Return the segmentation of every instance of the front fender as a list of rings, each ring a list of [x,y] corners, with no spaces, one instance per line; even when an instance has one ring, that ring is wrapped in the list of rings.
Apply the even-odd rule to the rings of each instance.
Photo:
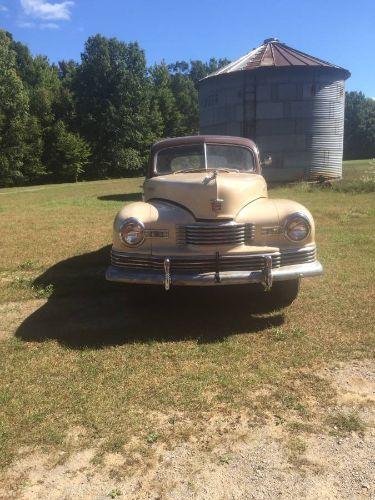
[[[152,243],[158,246],[166,247],[170,246],[174,248],[176,245],[176,225],[183,224],[188,224],[194,222],[194,218],[191,213],[182,207],[166,201],[160,200],[151,200],[148,202],[137,202],[126,205],[119,211],[115,219],[113,227],[113,248],[120,251],[128,250],[133,252],[148,253],[152,252]],[[138,219],[144,224],[146,230],[164,230],[168,231],[168,238],[155,238],[147,237],[142,245],[133,249],[123,244],[119,236],[120,227],[126,219],[132,217]]]
[[[258,199],[248,204],[240,210],[236,217],[236,222],[241,223],[246,223],[250,222],[256,225],[256,227],[259,227],[267,225],[276,225],[279,223],[278,212],[273,199],[265,198],[258,198]]]
[[[287,242],[289,246],[296,246],[307,245],[315,242],[315,225],[313,217],[309,210],[301,204],[297,202],[289,200],[281,199],[275,199],[274,202],[278,213],[279,223],[280,227],[284,228],[287,218],[291,215],[295,213],[301,213],[307,217],[309,221],[311,226],[311,230],[310,234],[308,238],[302,242],[291,242],[288,238],[284,237]]]
[[[121,226],[126,219],[131,218],[136,218],[144,224],[146,229],[149,229],[158,216],[158,213],[151,204],[143,202],[135,202],[124,206],[118,213],[115,218],[113,226],[113,248],[120,251],[128,250],[131,248],[123,244],[119,236],[119,233]],[[137,251],[150,253],[151,249],[150,242],[146,239],[142,245],[136,249]]]
[[[245,206],[238,214],[236,218],[236,222],[241,223],[253,223],[255,226],[255,235],[254,244],[267,246],[288,247],[301,247],[315,242],[315,227],[313,217],[307,208],[297,202],[289,200],[278,199],[261,198]],[[301,242],[292,242],[285,236],[284,231],[285,224],[288,217],[296,212],[300,212],[307,216],[311,225],[311,232],[308,238]]]

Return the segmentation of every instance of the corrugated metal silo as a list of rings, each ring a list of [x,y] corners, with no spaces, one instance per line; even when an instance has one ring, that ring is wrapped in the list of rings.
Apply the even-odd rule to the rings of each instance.
[[[266,39],[262,45],[241,58],[207,77],[200,82],[199,94],[200,114],[200,133],[244,136],[254,139],[257,143],[262,155],[272,155],[272,166],[264,169],[264,176],[271,181],[291,181],[301,179],[340,178],[342,174],[342,162],[345,92],[343,83],[350,75],[349,71],[291,48],[275,39]]]

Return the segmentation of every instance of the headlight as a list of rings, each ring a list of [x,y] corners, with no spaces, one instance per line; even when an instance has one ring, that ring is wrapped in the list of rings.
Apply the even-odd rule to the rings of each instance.
[[[287,218],[285,226],[285,233],[286,237],[292,241],[297,242],[301,241],[305,239],[310,235],[311,229],[311,225],[307,216],[301,213],[295,213]]]
[[[120,238],[125,245],[134,247],[142,244],[144,240],[144,224],[135,218],[130,218],[125,220],[121,226],[119,234]]]

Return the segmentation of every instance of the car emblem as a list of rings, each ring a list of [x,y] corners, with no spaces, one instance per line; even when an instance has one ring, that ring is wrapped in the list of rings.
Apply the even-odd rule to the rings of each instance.
[[[223,199],[220,199],[216,198],[218,199],[211,200],[211,207],[214,212],[218,212],[222,210],[222,205],[224,201]]]

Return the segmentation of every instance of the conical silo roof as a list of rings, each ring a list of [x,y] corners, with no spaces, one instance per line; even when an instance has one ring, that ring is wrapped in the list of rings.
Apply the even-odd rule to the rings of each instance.
[[[345,72],[344,78],[351,76],[349,71],[341,67],[312,56],[298,50],[290,47],[275,38],[267,38],[259,47],[255,48],[245,55],[233,62],[210,74],[205,78],[241,71],[253,71],[262,68],[282,68],[295,67],[302,68],[306,67],[317,68],[329,68]]]

